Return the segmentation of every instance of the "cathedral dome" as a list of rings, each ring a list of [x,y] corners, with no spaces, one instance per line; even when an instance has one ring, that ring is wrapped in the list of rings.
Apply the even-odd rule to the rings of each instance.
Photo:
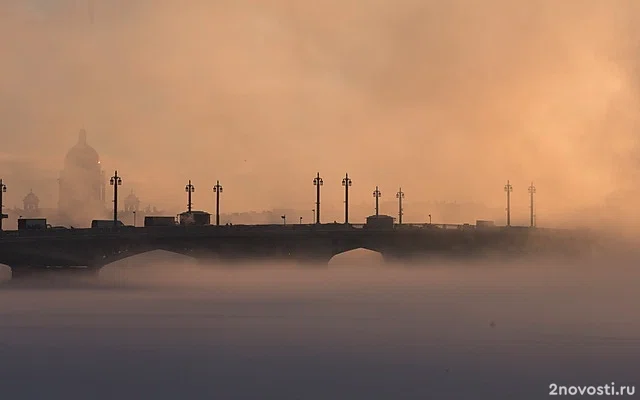
[[[65,169],[69,168],[73,169],[77,168],[86,169],[94,169],[99,168],[99,156],[96,150],[87,144],[87,136],[86,132],[83,128],[79,133],[78,143],[70,149],[65,158]]]
[[[32,190],[31,190],[25,197],[23,200],[24,203],[33,204],[35,204],[39,203],[39,198],[34,194]]]
[[[32,192],[34,191],[30,191],[25,197],[23,200],[23,209],[24,213],[37,212],[39,208],[39,198]]]
[[[125,207],[125,211],[136,211],[139,209],[140,201],[138,197],[134,194],[133,190],[131,190],[131,193],[126,197],[124,201]]]
[[[137,202],[139,203],[140,201],[136,195],[134,193],[132,189],[130,193],[125,199],[125,202],[135,203]]]

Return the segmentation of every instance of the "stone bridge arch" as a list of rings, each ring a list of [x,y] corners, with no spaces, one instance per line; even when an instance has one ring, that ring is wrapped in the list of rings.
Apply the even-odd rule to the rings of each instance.
[[[140,257],[148,256],[163,255],[165,259],[170,259],[176,256],[183,256],[179,259],[186,260],[191,260],[203,263],[217,261],[219,258],[217,253],[190,248],[183,248],[160,246],[144,246],[118,250],[111,254],[105,255],[95,260],[94,266],[101,269],[107,267],[116,265],[124,261],[130,262],[135,261]]]
[[[190,270],[200,262],[197,258],[187,254],[171,251],[157,249],[144,252],[136,252],[136,254],[128,254],[120,256],[117,260],[112,259],[109,263],[102,265],[99,269],[99,274],[101,278],[109,280],[119,281],[131,279],[135,280],[145,278],[157,278],[158,274],[164,276],[168,274],[181,274],[186,269]]]
[[[146,249],[125,250],[118,253],[101,258],[98,267],[103,268],[117,266],[121,264],[130,264],[151,255],[160,254],[164,254],[178,256],[185,256],[189,258],[193,258],[182,253],[170,250],[165,250],[161,248],[150,248]]]
[[[333,266],[344,265],[360,265],[365,264],[369,265],[376,264],[380,264],[384,262],[384,257],[382,252],[373,249],[362,247],[358,247],[336,253],[329,259],[328,264]]]

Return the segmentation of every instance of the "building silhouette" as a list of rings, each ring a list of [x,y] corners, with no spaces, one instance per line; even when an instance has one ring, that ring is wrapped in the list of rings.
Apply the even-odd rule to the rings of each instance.
[[[118,215],[118,219],[124,223],[128,225],[133,225],[137,218],[137,224],[144,220],[145,215],[144,210],[140,210],[140,200],[135,194],[133,190],[131,190],[128,196],[124,200],[124,209],[119,211]]]
[[[140,202],[139,198],[135,195],[133,190],[131,190],[130,194],[125,198],[124,203],[124,211],[127,212],[139,212]]]
[[[99,156],[96,150],[87,143],[87,134],[84,129],[79,132],[78,141],[66,154],[63,168],[58,179],[59,193],[57,208],[41,208],[39,198],[32,190],[23,198],[22,207],[4,208],[9,217],[7,220],[8,226],[17,226],[17,218],[46,218],[48,223],[55,226],[71,226],[76,228],[89,227],[93,219],[111,219],[113,214],[111,192],[107,190],[107,181],[105,173],[102,169]],[[144,220],[145,216],[152,215],[163,215],[167,212],[150,205],[141,208],[141,202],[132,189],[128,196],[124,200],[124,207],[118,211],[118,218],[125,224],[132,225],[137,221],[139,226]]]
[[[99,156],[96,150],[87,143],[87,133],[83,128],[79,133],[78,141],[68,152],[64,161],[64,167],[60,174],[59,183],[59,193],[58,210],[59,216],[73,224],[84,225],[93,218],[102,218],[106,211],[105,199],[106,193],[106,180],[105,173],[101,168]]]
[[[23,211],[22,209],[23,216],[30,218],[37,217],[40,215],[39,203],[40,201],[38,197],[34,194],[31,189],[30,192],[24,197],[23,202]]]

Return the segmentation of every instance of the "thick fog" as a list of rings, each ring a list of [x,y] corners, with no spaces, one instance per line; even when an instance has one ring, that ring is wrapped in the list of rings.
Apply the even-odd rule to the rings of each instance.
[[[318,170],[324,178],[323,203],[340,210],[342,199],[340,180],[348,171],[354,182],[351,198],[355,202],[371,202],[371,191],[378,184],[389,201],[401,184],[409,201],[477,201],[493,207],[503,207],[505,180],[513,183],[513,220],[527,222],[528,186],[533,180],[538,188],[537,212],[541,224],[566,219],[576,220],[609,219],[628,222],[636,213],[631,205],[637,193],[638,75],[640,8],[637,1],[426,1],[404,0],[249,1],[87,0],[7,0],[0,2],[0,174],[11,187],[4,204],[12,207],[32,186],[39,194],[43,207],[54,207],[57,197],[56,178],[66,151],[76,142],[78,130],[84,126],[108,173],[118,168],[126,188],[135,189],[138,196],[167,209],[183,205],[186,180],[192,179],[197,188],[195,207],[212,208],[211,186],[220,178],[225,187],[226,212],[287,207],[311,210],[314,199],[313,178]]]
[[[26,281],[3,285],[0,291],[0,372],[6,397],[19,399],[146,398],[163,399],[245,398],[456,399],[539,399],[547,397],[550,385],[637,385],[640,325],[637,318],[637,259],[612,258],[609,262],[563,263],[554,261],[527,263],[397,265],[381,263],[378,254],[359,251],[334,257],[328,268],[306,268],[278,265],[246,265],[196,264],[186,258],[159,252],[134,257],[103,268],[99,281],[77,281],[66,286]]]

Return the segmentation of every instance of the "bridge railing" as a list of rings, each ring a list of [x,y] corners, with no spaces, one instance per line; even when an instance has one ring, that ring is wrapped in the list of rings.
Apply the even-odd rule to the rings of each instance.
[[[467,228],[472,229],[476,227],[474,225],[466,224],[442,224],[420,223],[405,223],[401,224],[395,224],[395,229],[409,229],[413,228],[426,229],[463,229]]]
[[[202,226],[190,226],[178,225],[174,226],[140,227],[96,228],[65,229],[17,230],[0,232],[0,238],[27,238],[50,237],[75,237],[80,236],[91,237],[98,236],[102,237],[114,235],[143,235],[152,234],[156,236],[165,234],[170,235],[179,234],[184,231],[189,231],[193,233],[217,230],[243,232],[259,232],[306,231],[341,231],[353,229],[358,230],[367,228],[366,224],[356,224],[330,223],[328,224],[293,224],[235,225],[226,225],[216,226],[212,225]],[[527,227],[508,227],[501,226],[489,227],[477,226],[469,224],[439,224],[417,223],[394,224],[394,230],[455,230],[498,229],[531,229]],[[535,228],[540,231],[545,228]]]

